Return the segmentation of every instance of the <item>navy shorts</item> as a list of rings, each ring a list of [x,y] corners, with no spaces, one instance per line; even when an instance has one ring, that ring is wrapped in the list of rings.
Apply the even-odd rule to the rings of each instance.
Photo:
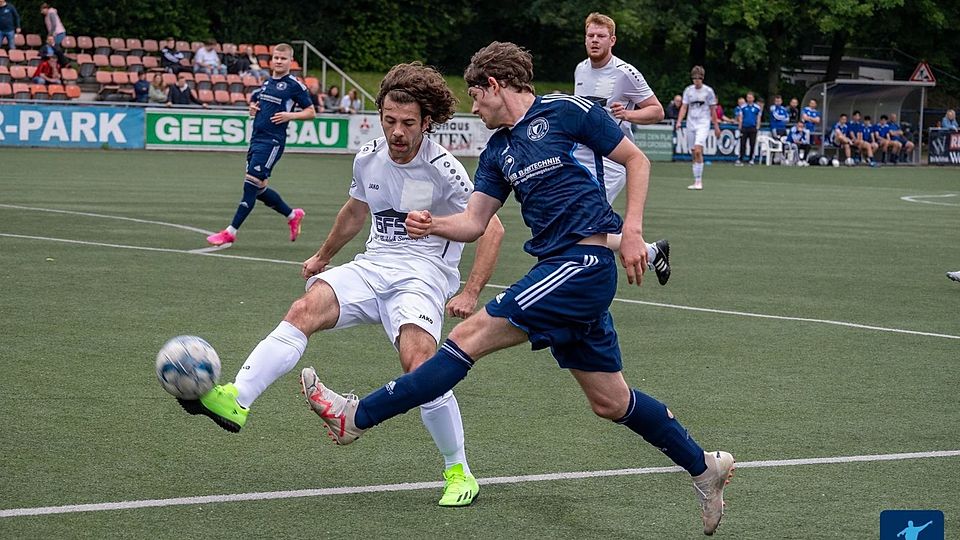
[[[505,318],[528,334],[533,350],[549,348],[561,368],[587,371],[616,372],[623,370],[617,336],[609,309],[617,288],[618,270],[614,253],[605,247],[576,245],[561,255],[542,259],[521,279],[486,305],[486,310],[491,316]]]
[[[262,180],[268,180],[274,166],[283,154],[284,146],[282,142],[270,139],[265,141],[255,141],[251,142],[247,155],[247,163],[246,174]]]

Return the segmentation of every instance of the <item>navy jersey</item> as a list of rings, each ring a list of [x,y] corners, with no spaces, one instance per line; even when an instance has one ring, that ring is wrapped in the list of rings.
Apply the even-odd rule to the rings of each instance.
[[[601,107],[583,98],[560,94],[538,96],[525,115],[515,126],[501,128],[492,135],[480,157],[474,180],[476,190],[504,202],[512,190],[520,204],[523,220],[532,232],[532,238],[524,244],[525,251],[539,258],[561,253],[584,238],[600,233],[619,233],[622,227],[622,220],[612,209],[607,201],[602,175],[602,157],[612,152],[624,137],[623,132]],[[595,177],[573,155],[580,143],[592,149],[599,177]]]
[[[874,131],[880,139],[889,139],[890,124],[879,124],[874,127]]]
[[[740,107],[738,115],[742,118],[741,125],[745,128],[757,127],[762,110],[756,103],[748,103]]]
[[[830,142],[835,141],[838,130],[842,135],[847,136],[849,133],[849,127],[847,123],[842,123],[838,121],[834,125],[830,132],[829,137]]]
[[[863,123],[856,121],[851,121],[848,125],[848,133],[851,140],[857,140],[858,134],[862,135],[864,140],[868,140],[868,135],[865,133]]]
[[[774,105],[776,104],[770,106],[771,117],[770,118],[770,125],[771,129],[785,129],[788,121],[790,121],[790,113],[787,108],[782,105]]]
[[[304,109],[312,107],[313,103],[306,86],[291,75],[288,74],[280,78],[269,77],[251,96],[251,102],[258,102],[260,109],[254,119],[251,141],[271,139],[281,144],[285,144],[288,121],[276,125],[270,120],[273,115],[279,112],[291,112],[295,104]]]

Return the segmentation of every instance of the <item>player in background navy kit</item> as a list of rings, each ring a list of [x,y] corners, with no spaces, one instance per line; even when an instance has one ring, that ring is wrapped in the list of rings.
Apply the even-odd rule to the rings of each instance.
[[[287,218],[290,231],[290,240],[295,241],[300,233],[301,223],[305,213],[301,208],[292,209],[276,191],[267,186],[269,176],[282,155],[285,146],[287,126],[290,120],[307,120],[315,118],[313,103],[306,86],[289,73],[294,50],[289,44],[281,43],[274,47],[271,60],[272,74],[252,96],[249,105],[250,116],[254,118],[250,145],[247,155],[247,165],[242,198],[230,226],[220,232],[206,237],[209,243],[217,246],[234,242],[239,228],[252,210],[258,200]],[[299,106],[301,110],[294,112],[294,106]]]
[[[873,145],[870,136],[873,132],[865,126],[861,121],[861,114],[859,110],[854,110],[848,125],[849,135],[852,144],[859,152],[861,159],[866,159],[867,164],[873,167],[877,166],[874,160],[873,149]]]
[[[841,113],[838,120],[834,125],[831,131],[829,140],[835,147],[843,149],[845,157],[845,164],[849,166],[853,166],[853,161],[851,157],[851,148],[850,129],[847,121],[847,117],[846,113]]]
[[[783,106],[782,98],[779,94],[774,97],[774,104],[769,107],[770,115],[770,127],[772,134],[775,138],[780,138],[786,136],[788,129],[787,125],[790,121],[790,113],[787,107]]]
[[[474,190],[463,213],[437,217],[426,210],[409,212],[404,226],[411,238],[443,237],[453,241],[476,241],[511,193],[519,201],[522,217],[533,233],[523,249],[538,259],[530,272],[453,329],[435,356],[413,371],[395,379],[362,399],[338,394],[315,380],[318,395],[311,400],[324,404],[325,420],[337,444],[350,444],[371,427],[445,393],[463,379],[477,360],[495,351],[529,342],[535,350],[549,348],[558,364],[574,375],[596,415],[626,426],[693,475],[694,487],[700,501],[704,533],[713,535],[723,514],[723,490],[734,469],[734,456],[722,451],[704,452],[664,404],[636,389],[631,389],[624,380],[618,340],[609,309],[617,288],[616,256],[607,246],[606,234],[623,232],[619,256],[631,283],[640,284],[647,257],[641,226],[651,163],[599,106],[583,98],[560,94],[538,96],[534,94],[532,56],[512,43],[493,42],[473,56],[464,76],[475,112],[489,129],[496,129],[479,159]],[[622,220],[607,203],[603,184],[578,165],[569,150],[581,143],[625,166],[627,173],[626,216]]]
[[[756,104],[753,92],[746,93],[746,101],[742,106],[738,107],[737,116],[738,129],[740,133],[740,156],[734,165],[742,166],[744,160],[751,165],[753,165],[754,151],[756,144],[757,130],[761,121],[762,113],[762,108]]]

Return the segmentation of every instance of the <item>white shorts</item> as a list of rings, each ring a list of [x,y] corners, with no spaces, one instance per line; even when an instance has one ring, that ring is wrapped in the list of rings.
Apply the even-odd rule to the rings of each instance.
[[[446,296],[446,292],[423,278],[419,272],[399,272],[394,268],[385,268],[370,260],[355,260],[311,277],[306,284],[307,291],[318,279],[328,283],[335,292],[340,308],[339,318],[334,328],[344,328],[365,324],[381,324],[392,344],[397,348],[400,329],[404,324],[415,324],[431,334],[438,343],[441,335]]]
[[[702,148],[706,146],[706,142],[710,129],[710,124],[701,125],[691,124],[687,123],[686,130],[688,144],[691,150],[695,146],[699,146]]]
[[[624,166],[604,156],[603,160],[605,189],[608,203],[613,204],[613,202],[624,188],[626,180],[626,171]]]

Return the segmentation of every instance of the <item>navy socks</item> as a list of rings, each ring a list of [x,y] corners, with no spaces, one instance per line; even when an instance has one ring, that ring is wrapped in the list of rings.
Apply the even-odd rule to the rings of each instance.
[[[673,462],[687,470],[693,477],[702,474],[706,469],[703,451],[663,403],[633,388],[627,413],[615,422],[626,426],[667,455]]]
[[[231,224],[234,229],[239,229],[242,224],[254,207],[258,196],[259,188],[255,185],[245,180],[243,188],[243,196]]]
[[[281,214],[285,217],[287,217],[291,214],[292,210],[284,201],[280,195],[274,190],[268,187],[261,192],[256,198],[264,202],[267,206]]]
[[[414,370],[394,380],[360,400],[355,419],[356,426],[361,429],[367,429],[384,421],[437,398],[451,389],[466,376],[474,361],[448,338],[434,356]]]

